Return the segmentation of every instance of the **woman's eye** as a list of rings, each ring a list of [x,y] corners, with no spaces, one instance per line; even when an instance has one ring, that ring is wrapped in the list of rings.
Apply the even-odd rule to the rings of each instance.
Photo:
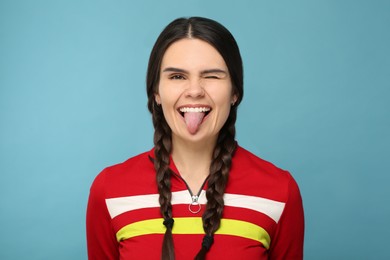
[[[184,76],[180,75],[172,75],[171,74],[170,79],[175,80],[181,80],[185,79]]]
[[[209,75],[204,77],[207,79],[219,79],[219,77],[215,75]]]

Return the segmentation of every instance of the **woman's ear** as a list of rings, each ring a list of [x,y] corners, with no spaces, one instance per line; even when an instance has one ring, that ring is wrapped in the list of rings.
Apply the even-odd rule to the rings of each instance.
[[[235,94],[233,94],[231,102],[231,105],[234,106],[238,99],[237,95]]]
[[[161,105],[161,99],[158,93],[156,93],[154,94],[155,98],[155,101],[157,105]]]

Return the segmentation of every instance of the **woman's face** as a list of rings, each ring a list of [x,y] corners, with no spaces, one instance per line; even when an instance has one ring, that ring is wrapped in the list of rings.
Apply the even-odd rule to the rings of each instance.
[[[222,57],[214,47],[204,41],[197,39],[182,39],[172,44],[164,54],[160,70],[160,77],[158,91],[155,95],[156,102],[162,106],[164,116],[168,124],[172,131],[172,137],[194,142],[199,141],[215,141],[220,130],[228,118],[231,106],[238,98],[233,93],[231,79],[226,65]]]

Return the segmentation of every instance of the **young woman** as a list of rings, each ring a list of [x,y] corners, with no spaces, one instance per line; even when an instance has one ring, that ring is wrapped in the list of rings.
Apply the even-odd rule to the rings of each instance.
[[[154,138],[154,149],[134,157],[120,164],[107,168],[97,176],[91,188],[87,214],[87,235],[89,259],[269,259],[303,259],[304,220],[302,202],[297,184],[289,173],[259,158],[237,145],[235,138],[235,125],[237,108],[243,97],[243,75],[242,62],[237,44],[230,32],[219,23],[205,18],[194,17],[178,19],[169,24],[159,36],[151,53],[147,75],[148,108],[152,114],[155,131]]]

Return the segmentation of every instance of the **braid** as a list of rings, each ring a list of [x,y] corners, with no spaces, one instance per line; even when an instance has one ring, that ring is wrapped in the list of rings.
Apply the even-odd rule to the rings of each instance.
[[[164,219],[163,223],[166,227],[166,231],[164,236],[162,248],[162,260],[174,260],[174,250],[172,232],[173,223],[171,197],[172,197],[171,188],[171,180],[170,180],[172,172],[169,168],[170,159],[170,155],[172,148],[171,131],[165,120],[160,107],[155,104],[153,106],[153,122],[155,129],[154,137],[155,155],[154,165],[156,172],[156,177],[159,195],[160,211]]]
[[[224,206],[224,201],[223,197],[228,180],[229,172],[231,167],[232,157],[236,148],[235,135],[235,129],[236,111],[233,111],[224,126],[221,130],[213,154],[212,162],[210,166],[210,174],[208,182],[208,187],[206,192],[207,202],[206,209],[202,217],[203,223],[203,228],[206,234],[203,240],[201,249],[195,258],[197,260],[204,260],[206,254],[210,248],[213,242],[213,234],[219,229]]]

